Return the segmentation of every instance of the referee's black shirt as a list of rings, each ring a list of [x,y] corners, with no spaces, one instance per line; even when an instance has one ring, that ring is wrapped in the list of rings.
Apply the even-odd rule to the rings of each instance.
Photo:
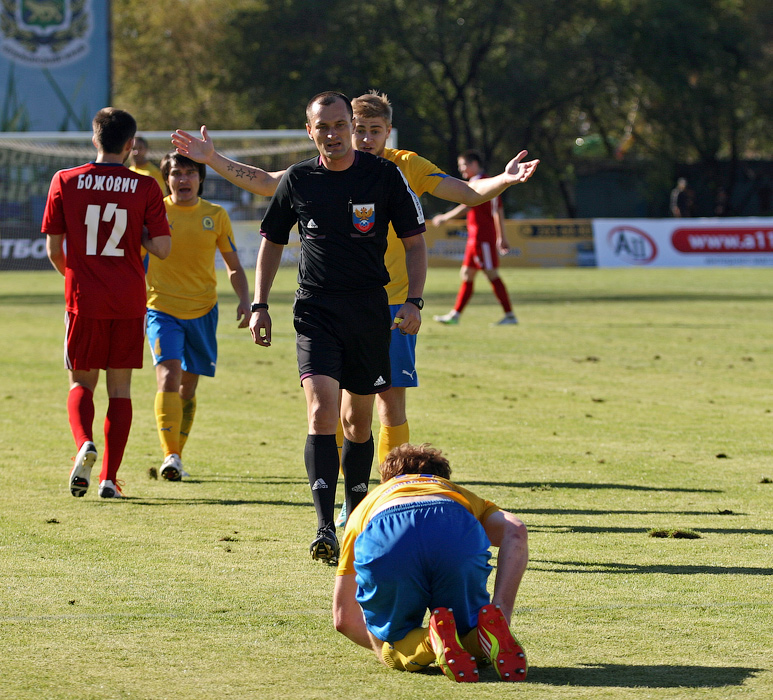
[[[406,238],[426,231],[421,205],[397,167],[391,162],[368,153],[356,151],[353,165],[344,171],[330,171],[322,165],[318,156],[291,166],[283,176],[273,197],[261,225],[261,234],[273,243],[287,245],[292,227],[298,223],[301,246],[298,281],[301,288],[313,293],[342,295],[375,290],[390,282],[384,262],[390,220],[399,238]]]

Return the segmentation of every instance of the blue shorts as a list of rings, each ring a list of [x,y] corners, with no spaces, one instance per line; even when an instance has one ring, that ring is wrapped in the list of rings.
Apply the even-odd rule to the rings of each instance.
[[[147,310],[147,336],[153,358],[154,365],[167,360],[181,360],[183,370],[192,374],[211,377],[215,375],[217,356],[217,345],[216,332],[218,320],[218,308],[217,303],[211,311],[201,317],[193,319],[179,319],[171,315],[152,309]]]
[[[440,606],[453,608],[460,636],[476,627],[479,609],[490,602],[486,585],[490,570],[490,542],[481,523],[463,506],[450,498],[401,504],[377,513],[357,538],[354,546],[357,589],[356,598],[363,610],[368,630],[381,641],[394,642],[405,637],[411,630],[422,626],[426,610]]]
[[[393,387],[418,387],[418,379],[415,364],[415,355],[417,335],[401,334],[398,328],[391,332],[391,340],[389,352]],[[392,304],[390,308],[391,319],[395,317],[396,312],[401,308],[402,304]]]

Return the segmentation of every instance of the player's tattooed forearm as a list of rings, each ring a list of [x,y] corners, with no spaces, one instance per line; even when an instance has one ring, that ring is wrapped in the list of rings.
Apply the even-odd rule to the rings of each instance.
[[[246,179],[252,180],[256,179],[258,176],[256,169],[249,166],[241,166],[237,168],[237,164],[229,162],[226,167],[228,172],[233,172],[235,177],[239,179],[248,178]]]

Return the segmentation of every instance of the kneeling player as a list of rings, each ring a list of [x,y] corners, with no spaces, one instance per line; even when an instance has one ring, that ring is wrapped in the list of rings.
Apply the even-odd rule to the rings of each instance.
[[[517,591],[528,560],[526,526],[516,517],[450,481],[450,466],[439,450],[430,447],[405,444],[391,451],[380,467],[382,484],[368,495],[352,513],[346,526],[336,581],[333,606],[335,628],[356,643],[372,649],[384,664],[397,670],[420,671],[435,662],[450,679],[460,682],[478,681],[477,659],[490,660],[502,681],[524,680],[528,668],[524,651],[508,628]],[[490,599],[485,585],[491,569],[489,545],[499,546],[494,596]],[[431,611],[429,628],[421,627],[427,608]]]

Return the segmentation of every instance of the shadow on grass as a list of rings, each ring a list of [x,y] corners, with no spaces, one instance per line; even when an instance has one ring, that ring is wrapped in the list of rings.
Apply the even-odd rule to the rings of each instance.
[[[218,475],[210,477],[205,475],[198,477],[186,477],[182,483],[187,484],[226,483],[236,483],[240,482],[254,484],[277,485],[309,485],[308,478],[298,477],[270,476],[234,475]],[[379,485],[379,480],[371,477],[369,483],[371,487]],[[339,483],[340,488],[343,488],[343,482],[340,478]]]
[[[154,498],[125,496],[121,501],[131,505],[144,506],[204,506],[208,505],[219,506],[232,506],[255,505],[285,507],[290,506],[308,508],[314,508],[313,502],[296,502],[281,500],[235,499],[201,498],[178,498],[170,497]]]
[[[533,667],[529,669],[527,682],[559,686],[632,688],[637,687],[660,688],[716,688],[730,686],[739,686],[762,670],[757,668],[672,665],[652,665],[648,666],[617,664],[600,664],[575,667]]]
[[[604,533],[627,534],[625,533],[636,534],[646,533],[649,528],[644,526],[636,527],[596,526],[564,525],[532,525],[528,529],[533,532],[550,532],[598,534]],[[773,535],[773,530],[769,529],[739,528],[714,528],[697,526],[696,530],[701,534],[709,533],[726,535],[730,534]]]
[[[182,483],[187,484],[230,483],[236,483],[240,482],[254,484],[279,485],[305,484],[308,485],[308,479],[301,477],[264,476],[242,475],[222,475],[206,476],[202,476],[186,477]]]
[[[64,307],[64,295],[62,291],[58,293],[48,293],[32,294],[28,293],[12,294],[0,294],[0,303],[3,307],[12,306],[51,305],[58,305]]]
[[[457,483],[466,487],[473,486],[489,486],[496,487],[517,488],[552,489],[612,490],[624,490],[654,492],[695,493],[723,493],[721,489],[709,489],[697,488],[645,486],[629,484],[579,482],[553,482],[549,481],[535,482],[502,482],[475,480],[458,480]]]
[[[502,506],[504,509],[520,515],[526,514],[535,515],[596,515],[600,516],[617,515],[671,515],[694,516],[706,516],[729,515],[729,513],[721,513],[716,510],[684,511],[636,510],[579,509],[553,508],[520,508],[516,505],[509,507]],[[743,516],[747,514],[745,513],[734,511],[732,516]]]
[[[732,566],[728,567],[701,565],[628,564],[616,562],[601,562],[557,561],[533,559],[529,562],[529,570],[545,571],[559,573],[654,574],[692,575],[699,574],[726,575],[754,575],[769,576],[773,575],[773,568],[749,567]]]

